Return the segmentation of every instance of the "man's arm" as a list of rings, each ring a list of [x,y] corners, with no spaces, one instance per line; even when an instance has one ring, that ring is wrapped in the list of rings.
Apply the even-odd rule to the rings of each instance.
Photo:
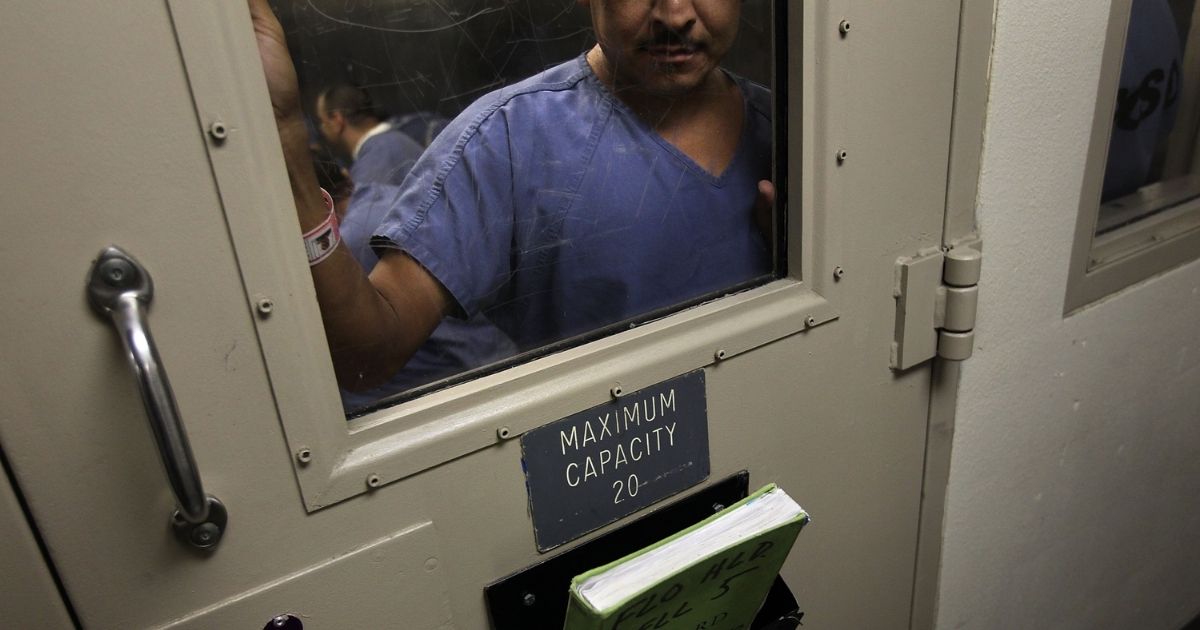
[[[310,268],[339,384],[347,390],[362,390],[383,383],[402,366],[431,334],[447,311],[451,300],[442,285],[412,258],[400,252],[385,253],[368,278],[347,247],[338,247],[327,259]],[[249,7],[278,129],[302,232],[319,225],[328,215],[319,191],[300,104],[298,82],[281,27],[266,0],[249,0]]]

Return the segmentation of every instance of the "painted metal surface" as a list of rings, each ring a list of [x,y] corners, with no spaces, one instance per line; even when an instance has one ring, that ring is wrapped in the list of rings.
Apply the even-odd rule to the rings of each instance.
[[[942,281],[943,255],[938,249],[928,253],[910,258],[902,258],[897,262],[896,281],[896,335],[893,348],[891,364],[895,369],[905,370],[936,357],[937,343],[937,296]]]
[[[410,525],[379,539],[338,552],[326,559],[210,606],[164,626],[177,630],[267,626],[274,619],[286,615],[301,620],[306,628],[346,628],[346,619],[368,620],[377,627],[428,629],[453,627],[445,576],[448,569],[443,563],[439,539],[433,522],[422,522]]]
[[[8,628],[45,628],[49,630],[74,628],[71,618],[55,584],[52,574],[40,549],[8,477],[5,473],[0,479],[0,566],[5,567],[0,573],[0,626]]]

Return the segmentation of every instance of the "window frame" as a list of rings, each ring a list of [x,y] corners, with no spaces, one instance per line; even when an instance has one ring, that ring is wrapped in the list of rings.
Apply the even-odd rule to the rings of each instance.
[[[833,274],[824,258],[815,256],[813,223],[806,183],[813,175],[803,175],[800,136],[808,130],[802,113],[811,108],[810,91],[801,90],[802,37],[786,43],[787,54],[776,74],[790,79],[778,92],[786,93],[788,140],[780,152],[793,167],[785,176],[792,201],[786,205],[787,276],[757,287],[691,307],[626,330],[345,421],[313,287],[298,237],[293,202],[275,133],[241,134],[239,129],[274,128],[245,2],[235,0],[207,3],[169,0],[200,124],[205,129],[218,116],[232,119],[230,138],[207,147],[259,338],[265,368],[306,510],[310,513],[480,450],[504,445],[524,432],[610,399],[616,387],[627,393],[727,359],[837,318],[837,310],[821,294],[822,278]],[[785,11],[789,32],[801,33],[800,10]],[[256,307],[263,298],[273,301],[268,315]]]
[[[1136,283],[1200,257],[1200,199],[1192,198],[1165,212],[1157,212],[1101,235],[1096,235],[1101,213],[1101,195],[1126,39],[1133,0],[1114,0],[1110,12],[1102,57],[1093,122],[1088,146],[1064,306],[1066,316]],[[1185,51],[1183,77],[1189,69],[1188,47]],[[1193,159],[1192,173],[1200,172],[1200,159]],[[1192,32],[1188,38],[1195,40],[1200,33]],[[1152,199],[1145,208],[1154,208]],[[1193,15],[1193,27],[1199,16]]]

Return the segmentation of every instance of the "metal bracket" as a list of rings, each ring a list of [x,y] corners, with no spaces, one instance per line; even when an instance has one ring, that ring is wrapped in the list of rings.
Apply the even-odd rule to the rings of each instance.
[[[891,355],[891,368],[902,371],[937,356],[954,361],[964,360],[972,355],[982,255],[977,248],[967,246],[944,251],[934,250],[923,252],[912,258],[902,258],[897,261],[894,296],[897,301],[895,334]]]

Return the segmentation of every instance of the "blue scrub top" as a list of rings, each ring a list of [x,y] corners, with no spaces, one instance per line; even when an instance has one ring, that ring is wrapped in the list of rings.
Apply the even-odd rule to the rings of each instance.
[[[401,370],[384,385],[365,392],[341,392],[344,410],[351,412],[365,408],[391,395],[509,357],[516,353],[516,345],[481,314],[467,321],[451,318],[444,319]],[[392,208],[387,205],[362,201],[361,190],[373,184],[397,186],[404,181],[424,149],[404,132],[393,129],[368,138],[359,149],[357,158],[350,169],[350,176],[355,185],[355,192],[340,223],[343,241],[368,274],[379,261],[369,244],[370,237]]]
[[[392,208],[372,240],[373,247],[403,249],[437,278],[452,295],[462,315],[484,313],[525,350],[730,287],[771,272],[771,251],[752,219],[758,180],[771,178],[770,94],[766,89],[735,77],[745,101],[744,127],[736,155],[723,174],[714,177],[665,140],[609,92],[582,56],[483,97],[450,123],[421,158],[402,187],[366,186],[361,195]]]

